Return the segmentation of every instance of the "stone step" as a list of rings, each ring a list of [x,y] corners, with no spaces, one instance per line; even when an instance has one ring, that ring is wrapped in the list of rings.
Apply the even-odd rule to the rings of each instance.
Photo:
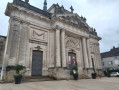
[[[25,79],[21,81],[24,82],[34,82],[47,81],[53,81],[54,79],[50,77],[46,76],[33,76],[29,77],[25,77]]]
[[[0,84],[4,84],[8,82],[0,80]]]

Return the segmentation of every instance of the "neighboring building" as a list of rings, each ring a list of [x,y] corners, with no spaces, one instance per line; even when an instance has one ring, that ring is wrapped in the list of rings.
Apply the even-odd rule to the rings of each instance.
[[[101,70],[102,69],[100,53],[99,46],[99,41],[101,38],[97,36],[95,29],[92,29],[86,22],[86,18],[82,17],[75,13],[73,13],[73,8],[71,5],[71,11],[66,10],[63,6],[59,6],[58,4],[53,4],[47,11],[47,4],[46,0],[45,1],[43,10],[37,8],[29,4],[29,0],[25,0],[25,2],[20,0],[14,0],[13,3],[8,3],[7,8],[5,14],[10,17],[9,26],[10,26],[7,40],[6,44],[7,44],[6,48],[5,55],[2,72],[2,77],[4,77],[6,72],[6,66],[21,64],[25,66],[27,71],[25,76],[51,76],[60,79],[64,78],[65,79],[70,78],[70,74],[72,74],[72,67],[77,65],[78,69],[79,75],[84,74],[90,76],[93,71],[93,67],[97,72]]]
[[[0,34],[0,69],[2,66],[2,64],[4,53],[5,48],[6,38],[5,36],[1,36]]]
[[[119,47],[117,48],[113,47],[110,51],[102,53],[101,54],[102,61],[103,69],[106,70],[106,68],[115,69],[119,69]]]

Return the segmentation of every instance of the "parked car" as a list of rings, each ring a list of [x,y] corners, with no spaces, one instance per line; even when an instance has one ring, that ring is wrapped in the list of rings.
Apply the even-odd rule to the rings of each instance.
[[[119,78],[119,73],[117,72],[113,72],[112,71],[111,76],[118,76]]]

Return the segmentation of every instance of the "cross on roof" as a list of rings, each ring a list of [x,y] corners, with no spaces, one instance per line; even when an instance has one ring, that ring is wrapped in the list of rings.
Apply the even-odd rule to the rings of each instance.
[[[71,4],[70,10],[71,8],[71,12],[72,14],[74,10]]]

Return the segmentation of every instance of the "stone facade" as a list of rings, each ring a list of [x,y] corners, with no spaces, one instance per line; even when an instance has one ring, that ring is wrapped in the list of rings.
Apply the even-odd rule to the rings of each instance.
[[[5,67],[11,65],[21,64],[25,66],[27,71],[25,75],[28,76],[32,76],[33,72],[32,74],[33,63],[35,60],[33,55],[34,55],[33,51],[39,51],[43,53],[42,60],[42,76],[50,76],[54,77],[58,79],[70,78],[70,65],[72,61],[78,68],[79,75],[84,74],[88,76],[90,76],[93,71],[92,58],[95,70],[97,71],[102,69],[100,54],[99,47],[99,41],[101,38],[97,36],[97,34],[95,30],[89,27],[87,23],[85,18],[81,16],[81,18],[78,14],[68,11],[62,6],[61,7],[57,4],[53,4],[47,11],[47,12],[32,6],[27,2],[26,2],[19,0],[14,0],[14,2],[12,3],[8,3],[7,8],[5,14],[10,17],[9,24],[9,32],[7,40],[7,43],[3,65],[2,74],[2,79],[5,75],[6,71],[5,72]],[[69,54],[74,55],[72,59],[69,55]]]
[[[0,69],[2,66],[2,64],[4,53],[5,48],[6,38],[5,36],[1,36],[0,34]]]

